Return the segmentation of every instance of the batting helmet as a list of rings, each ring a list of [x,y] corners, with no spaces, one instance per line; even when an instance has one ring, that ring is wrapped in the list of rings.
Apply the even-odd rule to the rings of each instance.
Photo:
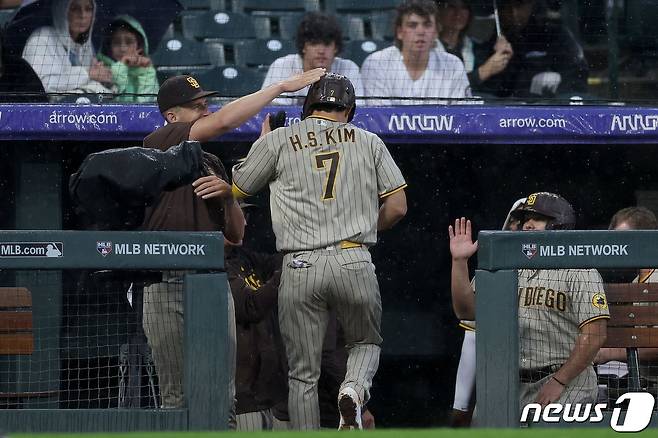
[[[356,106],[355,91],[353,86],[349,79],[342,75],[331,73],[327,73],[318,81],[311,85],[309,89],[303,105],[302,120],[310,115],[315,107],[321,105],[329,105],[337,107],[339,109],[351,109],[348,117],[348,121],[352,120],[354,115]]]
[[[576,218],[575,211],[568,201],[556,194],[547,192],[539,192],[528,195],[525,202],[520,205],[515,211],[519,216],[526,212],[533,212],[550,218],[545,229],[549,230],[566,230],[575,228]]]

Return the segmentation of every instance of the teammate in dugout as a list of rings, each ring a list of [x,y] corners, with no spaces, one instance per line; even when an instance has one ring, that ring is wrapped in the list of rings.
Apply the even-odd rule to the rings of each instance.
[[[464,329],[464,337],[462,345],[461,354],[456,376],[453,409],[451,413],[450,422],[450,427],[470,427],[472,419],[475,403],[476,352],[476,326],[475,321],[467,320],[461,320],[459,326]],[[513,205],[509,211],[501,230],[519,231],[521,226],[519,218],[512,214],[520,205],[526,201],[526,198],[519,198]]]
[[[348,352],[347,372],[338,395],[341,429],[361,429],[361,408],[368,400],[373,377],[378,367],[380,348],[381,299],[375,271],[368,248],[376,243],[377,232],[391,228],[406,214],[405,180],[385,145],[377,136],[350,124],[355,112],[355,88],[345,76],[329,73],[311,87],[304,103],[301,122],[269,133],[254,143],[245,161],[235,166],[233,174],[233,189],[236,196],[250,196],[269,184],[272,221],[278,250],[284,253],[279,300],[279,319],[289,364],[289,393],[288,404],[292,429],[319,429],[320,423],[317,388],[323,344],[330,308],[334,310],[344,330]]]
[[[317,81],[324,73],[324,69],[319,68],[297,75],[229,103],[216,112],[210,113],[207,98],[219,93],[204,90],[194,77],[187,75],[175,76],[165,81],[160,88],[157,99],[159,109],[168,124],[159,128],[144,139],[144,147],[156,148],[164,151],[184,141],[209,141],[239,126],[253,116],[280,94],[301,89]],[[152,231],[222,231],[229,241],[240,242],[243,238],[245,222],[241,209],[233,197],[226,172],[221,162],[215,155],[203,152],[203,168],[205,175],[188,185],[172,191],[163,192],[154,206],[147,208],[141,230]],[[183,337],[183,271],[164,271],[161,282],[144,288],[144,314],[143,327],[153,354],[158,373],[163,408],[179,408],[185,405],[182,385]],[[235,318],[232,298],[229,291],[229,362],[228,366],[230,399],[234,401],[235,389]],[[229,427],[235,427],[234,405],[229,420]]]
[[[520,398],[521,408],[530,403],[538,403],[545,406],[551,403],[595,403],[597,396],[597,378],[591,363],[605,340],[609,314],[602,279],[595,269],[518,270],[520,362]],[[452,258],[452,295],[454,311],[460,319],[475,319],[475,294],[468,276],[468,259],[477,251],[477,242],[472,242],[470,221],[463,218],[455,220],[455,227],[449,226],[450,247]],[[575,227],[576,215],[570,204],[561,196],[546,192],[530,194],[525,201],[513,214],[521,220],[523,231],[533,231],[571,229]]]

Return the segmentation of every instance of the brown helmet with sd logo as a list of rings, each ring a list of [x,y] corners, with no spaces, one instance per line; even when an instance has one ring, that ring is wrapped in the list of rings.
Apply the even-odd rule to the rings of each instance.
[[[545,216],[549,218],[546,228],[546,230],[569,230],[575,228],[576,220],[576,215],[574,209],[568,201],[559,195],[548,192],[537,192],[527,196],[526,201],[519,206],[514,212],[514,216],[518,217],[523,221],[521,217],[527,212],[536,213]]]

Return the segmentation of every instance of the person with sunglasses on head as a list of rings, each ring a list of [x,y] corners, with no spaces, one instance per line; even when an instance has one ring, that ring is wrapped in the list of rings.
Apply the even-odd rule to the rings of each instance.
[[[207,99],[219,93],[212,91],[205,91],[193,76],[181,75],[167,79],[158,90],[157,102],[160,110],[167,123],[146,137],[143,143],[144,147],[166,150],[185,141],[209,141],[237,127],[255,115],[281,93],[295,91],[318,81],[325,73],[324,69],[319,68],[289,78],[264,89],[231,102],[215,112],[210,111]],[[188,185],[162,193],[154,205],[147,208],[141,230],[146,231],[222,231],[229,242],[240,243],[244,235],[245,219],[241,209],[233,197],[227,174],[221,162],[215,155],[204,152],[202,167],[204,175]],[[183,337],[183,309],[182,296],[184,271],[170,271],[163,271],[162,281],[144,288],[144,330],[152,350],[158,374],[163,408],[179,408],[185,405],[182,385]],[[229,354],[230,400],[235,400],[235,315],[229,287],[229,325],[230,349]],[[235,427],[234,406],[229,419],[229,426]]]

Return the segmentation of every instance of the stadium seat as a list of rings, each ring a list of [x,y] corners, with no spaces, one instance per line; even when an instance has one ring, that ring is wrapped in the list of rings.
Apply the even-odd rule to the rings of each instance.
[[[203,42],[206,47],[209,56],[210,62],[212,66],[222,66],[227,64],[227,51],[226,46],[224,43],[213,40],[207,40]],[[232,55],[232,45],[229,51],[229,57],[233,56]]]
[[[225,0],[178,0],[185,10],[226,10],[226,4]]]
[[[365,34],[364,22],[361,16],[345,15],[340,14],[336,17],[343,33],[344,39],[365,39]],[[290,39],[294,40],[296,37],[297,29],[304,16],[304,13],[291,13],[287,14],[282,14],[276,17],[278,21],[278,34],[281,39]]]
[[[339,14],[337,18],[343,34],[343,39],[357,40],[361,40],[366,38],[365,31],[365,27],[363,18],[359,16]]]
[[[162,69],[157,69],[156,71],[159,85],[161,84],[167,79],[174,76],[181,75],[190,75],[196,78],[207,71],[208,71],[213,67],[186,67],[183,66],[179,67],[170,67]]]
[[[211,63],[207,50],[203,43],[193,40],[184,38],[182,35],[176,35],[172,38],[162,40],[152,56],[152,61],[157,70],[179,70],[183,67],[200,68],[205,66],[209,68]]]
[[[0,10],[0,26],[4,27],[11,20],[15,14],[17,10],[15,9],[3,9],[5,10]]]
[[[390,43],[382,41],[370,40],[355,40],[346,42],[346,43],[340,56],[351,60],[360,66],[368,55],[391,45]]]
[[[397,8],[401,0],[325,0],[325,10],[329,12],[341,13],[362,12],[366,12],[366,13]]]
[[[373,13],[370,18],[371,37],[374,39],[383,40],[393,40],[395,35],[394,32],[395,11],[386,11],[385,12]]]
[[[221,40],[230,39],[247,39],[256,37],[256,32],[252,18],[245,14],[229,12],[223,12],[209,11],[201,14],[183,15],[182,20],[183,33],[198,39],[217,39]]]
[[[255,11],[267,13],[270,12],[293,11],[303,12],[304,11],[316,11],[320,9],[319,0],[277,0],[273,1],[253,0],[233,0],[233,10],[237,12],[243,12],[252,13]]]
[[[658,3],[654,0],[626,0],[625,4],[624,25],[627,40],[629,45],[634,48],[639,49],[644,53],[653,57],[658,56],[658,26],[655,25],[658,21]]]
[[[276,59],[283,56],[297,52],[294,42],[289,40],[269,39],[267,40],[246,40],[238,42],[234,47],[235,64],[243,66],[256,67],[268,66]]]
[[[304,13],[286,13],[284,14],[279,14],[274,17],[274,19],[276,22],[276,27],[278,30],[277,34],[281,39],[285,39],[294,40],[296,37],[297,29],[304,16]]]
[[[197,78],[204,88],[211,90],[218,91],[221,97],[240,97],[255,92],[261,88],[264,78],[264,73],[245,67],[231,65],[212,69],[201,73]]]

